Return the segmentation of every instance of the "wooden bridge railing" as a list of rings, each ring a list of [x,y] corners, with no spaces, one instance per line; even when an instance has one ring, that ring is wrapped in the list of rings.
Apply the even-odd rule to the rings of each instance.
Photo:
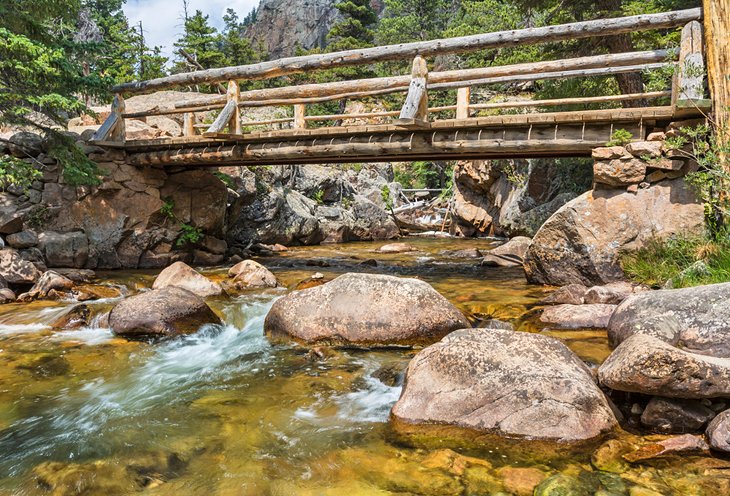
[[[680,11],[607,19],[438,40],[289,58],[252,65],[205,70],[120,85],[114,88],[115,95],[111,114],[96,133],[94,140],[100,142],[125,142],[124,119],[161,115],[184,114],[183,134],[191,139],[201,127],[206,138],[244,136],[243,127],[288,124],[294,129],[304,129],[313,121],[393,118],[393,124],[406,128],[429,128],[430,115],[448,111],[454,112],[457,121],[465,121],[478,111],[645,100],[670,97],[674,108],[707,108],[709,103],[704,94],[705,65],[703,54],[701,8]],[[429,73],[425,57],[446,54],[463,53],[492,48],[516,46],[648,30],[673,28],[683,26],[680,49],[665,49],[590,56],[559,60],[436,72]],[[655,70],[676,65],[672,90],[615,95],[555,99],[481,103],[472,101],[471,87],[528,81],[612,75]],[[385,77],[244,91],[239,90],[239,80],[267,79],[308,71],[358,65],[381,61],[411,59],[413,63],[412,75]],[[139,112],[126,112],[123,96],[195,84],[226,83],[226,95],[212,95],[204,100],[182,101],[170,106]],[[306,105],[345,99],[355,99],[400,92],[407,94],[401,110],[328,115],[306,115]],[[293,106],[293,117],[245,122],[240,118],[243,107],[278,107]],[[457,89],[455,105],[428,108],[428,91]],[[197,124],[195,114],[220,109],[217,119],[211,125]]]

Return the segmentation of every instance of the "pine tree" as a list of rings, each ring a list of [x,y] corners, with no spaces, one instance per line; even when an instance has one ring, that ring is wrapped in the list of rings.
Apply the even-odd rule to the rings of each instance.
[[[3,0],[0,4],[0,124],[30,126],[46,133],[49,143],[49,154],[60,159],[66,180],[71,184],[92,184],[98,182],[99,169],[75,145],[73,141],[52,130],[48,124],[48,120],[61,124],[68,115],[79,114],[86,106],[75,96],[81,94],[99,95],[106,89],[104,78],[84,67],[83,55],[89,51],[90,42],[74,40],[81,4],[76,0]],[[12,185],[26,187],[39,173],[32,165],[3,155],[0,159],[0,187]]]
[[[192,56],[201,67],[206,68],[220,67],[224,66],[226,61],[222,49],[222,40],[220,35],[214,27],[209,24],[209,16],[203,14],[200,10],[196,10],[194,14],[186,19],[184,26],[184,32],[182,36],[174,45],[177,48],[183,50]],[[180,57],[175,65],[174,72],[183,72],[189,69],[189,64],[184,57]]]
[[[225,65],[230,66],[250,64],[259,61],[258,55],[245,35],[246,26],[245,22],[240,22],[238,16],[235,11],[229,8],[223,16],[224,27],[221,39],[221,47],[225,60]]]
[[[389,44],[434,39],[442,36],[453,10],[459,4],[450,0],[384,0],[385,7],[383,16],[378,27],[376,38],[380,44]]]
[[[333,25],[327,36],[328,46],[327,51],[336,51],[373,46],[375,34],[372,28],[377,23],[378,17],[371,5],[370,0],[345,0],[334,5],[344,18]]]

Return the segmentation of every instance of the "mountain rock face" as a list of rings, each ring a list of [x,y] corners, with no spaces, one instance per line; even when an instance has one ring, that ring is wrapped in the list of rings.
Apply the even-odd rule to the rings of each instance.
[[[249,27],[246,36],[253,42],[254,46],[261,44],[271,59],[279,58],[293,55],[298,47],[306,50],[324,46],[326,36],[339,14],[338,10],[334,6],[337,0],[262,0],[258,8],[256,22]]]
[[[261,0],[257,12],[256,21],[249,26],[246,36],[256,46],[261,45],[268,54],[268,59],[275,59],[294,55],[298,47],[305,50],[324,47],[326,43],[326,37],[332,26],[341,15],[335,7],[339,0]],[[384,7],[384,0],[371,0],[371,4],[376,12],[382,12]]]

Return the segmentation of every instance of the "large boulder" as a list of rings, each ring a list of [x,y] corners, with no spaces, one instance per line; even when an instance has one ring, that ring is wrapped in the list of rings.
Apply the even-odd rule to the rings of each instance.
[[[187,290],[201,297],[217,296],[223,293],[221,285],[210,280],[183,262],[179,261],[166,268],[158,275],[153,284],[153,289],[159,289],[171,286],[179,287]]]
[[[621,190],[600,190],[590,191],[567,203],[546,221],[534,237],[525,259],[525,270],[529,282],[562,286],[573,283],[579,283],[590,286],[620,280],[624,277],[619,262],[619,251],[642,248],[650,239],[665,238],[674,234],[700,233],[704,231],[704,207],[697,200],[695,194],[683,179],[663,181],[634,194]]]
[[[36,268],[34,264],[29,261],[23,259],[17,250],[10,248],[2,248],[0,251],[0,277],[10,284],[33,284],[40,278],[41,272]]]
[[[680,349],[652,336],[643,334],[635,334],[621,343],[599,368],[598,374],[601,383],[612,389],[623,391],[675,398],[698,399],[730,396],[730,359],[715,358],[693,353]]]
[[[228,272],[228,276],[233,278],[232,285],[235,289],[241,290],[246,289],[269,288],[273,288],[278,286],[278,282],[275,275],[262,265],[253,260],[244,260],[231,267]]]
[[[196,332],[202,326],[206,324],[221,324],[220,320],[206,304],[202,298],[185,289],[174,286],[170,286],[160,289],[155,289],[127,298],[115,306],[109,314],[109,325],[114,333],[121,336],[133,338],[156,337],[163,337]]]
[[[652,336],[691,352],[719,357],[730,358],[730,283],[725,283],[672,290],[649,291],[634,295],[620,304],[609,322],[608,333],[610,344],[616,346],[634,334],[644,334]]]
[[[31,289],[30,291],[19,296],[18,299],[22,301],[30,301],[36,299],[40,299],[48,297],[51,292],[67,292],[74,288],[74,282],[70,279],[54,271],[47,271],[41,276]]]
[[[494,329],[464,329],[452,333],[439,342],[419,352],[409,364],[402,395],[391,411],[396,424],[443,424],[510,437],[572,442],[597,438],[615,428],[618,424],[607,400],[583,362],[559,340],[542,335]]]
[[[295,191],[285,191],[281,189],[274,188],[257,196],[253,202],[242,205],[236,205],[228,234],[229,240],[229,245],[247,245],[252,242],[258,242],[268,244],[299,245],[306,245],[317,244],[324,239],[325,235],[315,214],[316,202]]]
[[[415,279],[381,275],[348,273],[320,286],[291,293],[275,302],[265,320],[264,329],[268,336],[275,339],[289,338],[309,344],[324,344],[348,346],[370,346],[423,345],[432,343],[452,331],[470,325],[461,312],[425,282]]]
[[[45,256],[48,267],[81,268],[85,267],[89,257],[88,240],[85,233],[79,231],[63,233],[48,231],[40,234],[38,238],[38,246]]]

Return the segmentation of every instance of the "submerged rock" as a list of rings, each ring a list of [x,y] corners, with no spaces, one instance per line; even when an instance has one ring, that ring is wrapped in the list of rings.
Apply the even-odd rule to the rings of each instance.
[[[441,341],[419,352],[409,364],[402,396],[391,410],[395,423],[448,425],[510,437],[571,442],[594,439],[615,428],[617,422],[606,398],[595,383],[589,370],[577,356],[558,340],[542,335],[493,329],[464,329],[448,335]]]
[[[671,344],[692,352],[730,359],[730,283],[724,283],[673,290],[648,291],[632,296],[620,305],[612,317],[608,327],[609,342],[615,347],[631,336],[637,334],[649,335]]]
[[[377,251],[381,253],[403,253],[417,251],[417,249],[411,245],[406,243],[392,243],[381,246]]]
[[[516,267],[522,266],[523,261],[532,240],[528,237],[522,236],[518,236],[511,239],[503,245],[489,251],[485,256],[482,262],[482,266]]]
[[[560,286],[573,283],[588,285],[604,284],[623,279],[624,275],[619,263],[620,250],[639,249],[653,238],[663,238],[676,234],[700,233],[704,231],[704,212],[702,204],[697,201],[694,191],[681,179],[663,181],[634,194],[621,190],[600,190],[587,192],[566,204],[544,223],[535,236],[525,258],[526,275],[530,282]]]
[[[710,447],[715,450],[727,453],[730,453],[730,410],[725,410],[716,416],[709,424],[706,430],[706,435],[709,441]]]
[[[278,286],[278,282],[274,274],[261,264],[252,260],[244,260],[230,268],[227,275],[234,278],[232,284],[234,288],[240,290],[244,289],[271,288]]]
[[[641,416],[641,424],[661,433],[688,433],[698,431],[710,421],[715,416],[715,412],[698,400],[694,400],[654,397],[648,403]]]
[[[218,284],[210,280],[183,262],[176,262],[162,271],[157,277],[153,284],[153,289],[161,289],[166,287],[175,286],[185,289],[201,297],[217,296],[223,293],[222,287]]]
[[[112,309],[109,316],[109,325],[115,334],[131,338],[146,337],[162,337],[196,332],[203,324],[221,324],[220,320],[206,304],[202,298],[187,290],[176,286],[169,286],[161,289],[156,289],[125,299]]]
[[[20,294],[17,299],[27,302],[37,299],[47,298],[51,292],[56,292],[61,291],[66,292],[70,291],[74,286],[74,282],[54,271],[46,271],[38,280],[28,293]]]
[[[636,334],[623,341],[600,367],[598,371],[600,382],[611,389],[675,398],[701,399],[730,396],[730,359],[723,359],[696,354],[676,348],[657,338],[642,334]]]
[[[544,305],[560,305],[564,304],[575,305],[580,305],[584,303],[585,295],[589,288],[581,284],[569,284],[556,290],[539,302]]]
[[[615,305],[599,304],[572,305],[566,304],[546,307],[540,317],[541,322],[555,325],[565,328],[603,328],[607,327],[612,314],[616,307]]]
[[[467,319],[450,303],[429,285],[421,280],[383,275],[348,273],[320,286],[291,293],[275,302],[265,320],[264,329],[268,336],[275,339],[288,338],[309,344],[319,344],[363,346],[416,345],[430,344],[452,331],[469,325]]]

